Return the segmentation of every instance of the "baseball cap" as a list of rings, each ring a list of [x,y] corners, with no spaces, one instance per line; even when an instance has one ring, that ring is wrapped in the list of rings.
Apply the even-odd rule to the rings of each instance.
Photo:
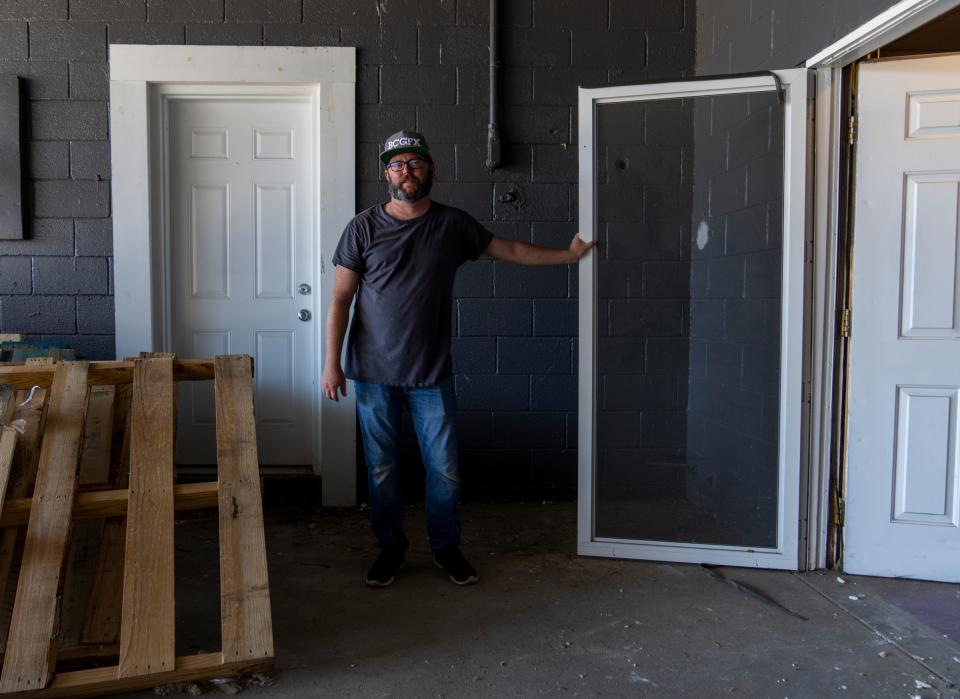
[[[420,133],[412,131],[401,130],[395,133],[388,138],[384,144],[384,148],[379,157],[384,164],[388,163],[392,157],[398,154],[409,152],[418,154],[426,158],[432,162],[428,144],[424,136]]]

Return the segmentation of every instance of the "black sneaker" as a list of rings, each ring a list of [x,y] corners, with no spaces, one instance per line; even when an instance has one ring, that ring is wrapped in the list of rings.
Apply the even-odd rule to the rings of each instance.
[[[366,585],[373,587],[386,587],[393,583],[396,575],[405,566],[405,554],[403,548],[382,548],[380,554],[367,574],[365,579]]]
[[[458,585],[469,585],[477,582],[479,578],[477,571],[468,563],[456,546],[434,551],[434,563],[445,571],[452,582]]]

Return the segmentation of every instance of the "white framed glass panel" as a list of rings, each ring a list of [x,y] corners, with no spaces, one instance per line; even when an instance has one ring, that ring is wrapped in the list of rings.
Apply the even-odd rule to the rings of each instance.
[[[585,555],[796,569],[798,561],[803,332],[804,249],[806,240],[808,71],[796,68],[765,75],[579,90],[580,234],[600,245],[580,263],[579,474],[578,552]]]

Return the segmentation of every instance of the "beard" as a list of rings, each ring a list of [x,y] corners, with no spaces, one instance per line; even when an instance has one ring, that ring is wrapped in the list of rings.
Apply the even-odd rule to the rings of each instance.
[[[414,177],[407,175],[396,183],[388,182],[388,191],[391,198],[400,201],[410,203],[415,202],[425,197],[429,194],[432,187],[433,179],[433,175],[429,172],[424,179],[420,180]],[[402,186],[409,181],[415,185],[413,189],[407,190]]]

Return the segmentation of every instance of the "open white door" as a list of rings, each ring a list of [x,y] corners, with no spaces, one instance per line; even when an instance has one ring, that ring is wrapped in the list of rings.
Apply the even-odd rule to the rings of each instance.
[[[957,474],[957,455],[960,442],[957,414],[960,395],[960,67],[960,55],[862,64],[859,68],[855,212],[846,500],[844,535],[844,570],[854,573],[960,582],[960,481]]]
[[[801,449],[804,264],[807,183],[808,71],[797,69],[740,77],[580,90],[580,234],[601,244],[580,263],[579,476],[578,551],[586,555],[797,569]]]

